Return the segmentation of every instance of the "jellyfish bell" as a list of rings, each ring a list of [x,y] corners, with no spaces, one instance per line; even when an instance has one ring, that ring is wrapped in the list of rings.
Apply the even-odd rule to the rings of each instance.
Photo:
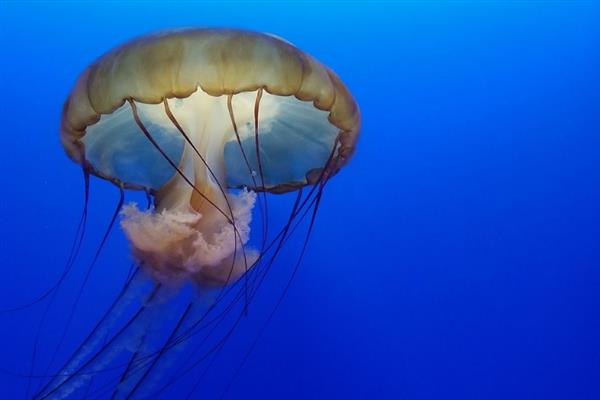
[[[150,35],[133,40],[109,52],[90,65],[79,77],[64,106],[60,137],[68,156],[83,167],[84,172],[110,181],[122,189],[144,190],[154,198],[154,207],[145,210],[132,203],[121,208],[121,223],[136,262],[158,285],[191,281],[200,287],[225,287],[234,283],[258,266],[270,248],[275,254],[286,239],[292,222],[300,217],[302,207],[315,206],[324,184],[346,164],[354,150],[360,127],[359,109],[351,94],[335,73],[308,54],[275,35],[228,29],[183,29]],[[89,375],[89,368],[106,355],[113,342],[93,351],[90,338],[83,351],[69,361],[38,394],[40,398],[48,398],[62,391]],[[269,238],[267,194],[297,192],[298,196],[287,223]],[[254,207],[259,209],[263,226],[263,242],[258,246],[249,245]],[[312,202],[300,192],[304,186],[311,186]],[[172,331],[175,336],[181,334],[180,325]],[[144,378],[128,393],[133,395]],[[153,355],[156,360],[163,355],[162,351]]]
[[[94,174],[126,187],[145,189],[155,194],[157,212],[141,212],[132,206],[125,208],[123,226],[136,257],[154,276],[165,278],[192,275],[223,283],[237,279],[244,272],[238,251],[231,275],[222,273],[236,248],[247,243],[256,191],[281,193],[314,183],[322,173],[331,175],[344,165],[354,148],[360,119],[357,107],[349,92],[334,73],[310,56],[278,37],[237,30],[190,29],[152,35],[132,41],[106,54],[85,70],[69,97],[64,108],[61,139],[68,155]],[[248,189],[235,196],[226,192],[233,187]]]

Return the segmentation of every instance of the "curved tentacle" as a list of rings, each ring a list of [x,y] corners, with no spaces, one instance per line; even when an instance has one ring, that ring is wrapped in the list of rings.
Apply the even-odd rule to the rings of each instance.
[[[102,362],[94,362],[104,355],[118,343],[118,339],[134,327],[156,296],[159,286],[154,285],[152,290],[142,297],[142,304],[135,313],[105,344],[101,345],[105,338],[115,326],[130,304],[140,297],[137,291],[146,289],[146,282],[136,273],[129,283],[125,286],[119,295],[87,337],[60,370],[34,397],[35,399],[60,398],[59,394],[69,392],[65,388],[70,382],[77,381],[79,386],[87,381],[93,375],[101,370]]]

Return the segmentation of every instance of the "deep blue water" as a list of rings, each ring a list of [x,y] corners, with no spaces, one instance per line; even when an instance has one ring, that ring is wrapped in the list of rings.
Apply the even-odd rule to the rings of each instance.
[[[0,181],[0,306],[6,307],[27,301],[47,288],[61,272],[78,221],[83,193],[80,170],[65,157],[57,137],[62,105],[77,75],[95,58],[126,39],[159,29],[183,26],[225,26],[272,32],[289,40],[334,69],[348,85],[361,107],[364,128],[353,162],[328,184],[307,254],[289,292],[228,393],[228,399],[599,399],[600,391],[600,8],[597,2],[570,1],[482,2],[348,3],[117,3],[0,3],[0,80],[1,84]],[[243,339],[255,336],[290,273],[284,262],[268,281],[233,340],[224,348],[197,393],[197,398],[216,398],[230,379],[249,343]],[[63,356],[95,321],[127,272],[129,255],[124,237],[117,229],[110,238],[86,290]],[[39,358],[47,360],[68,305],[109,219],[119,194],[113,187],[96,179],[92,181],[89,233],[76,271],[57,301],[57,309],[43,331]],[[43,306],[0,316],[0,367],[15,373],[28,373],[34,337]],[[23,399],[28,380],[2,373],[0,377],[0,399]]]

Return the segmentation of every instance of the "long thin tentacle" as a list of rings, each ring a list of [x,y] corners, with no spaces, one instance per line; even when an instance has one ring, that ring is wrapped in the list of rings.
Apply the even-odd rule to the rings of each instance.
[[[220,397],[222,399],[226,396],[240,372],[254,350],[257,344],[286,296],[296,275],[302,260],[304,257],[313,228],[320,203],[322,195],[322,190],[325,184],[324,182],[316,196],[316,200],[311,217],[304,242],[291,275],[285,287],[272,310],[245,354],[242,360],[235,371],[231,379]],[[190,392],[190,396],[196,389],[198,385],[197,382]]]
[[[156,284],[153,290],[147,297],[144,303],[126,323],[97,351],[83,362],[79,364],[73,371],[67,371],[63,375],[62,373],[60,382],[39,393],[34,398],[39,400],[51,398],[54,398],[62,393],[66,393],[72,391],[90,377],[102,371],[101,366],[110,361],[115,354],[111,354],[111,350],[115,351],[120,339],[127,338],[126,336],[136,325],[141,319],[145,315],[146,311],[153,303],[161,286]]]
[[[196,359],[190,363],[186,362],[177,371],[172,378],[165,383],[159,390],[154,393],[155,396],[163,392],[177,381],[192,371],[206,359],[211,356],[215,357],[221,350],[239,324],[244,313],[240,313],[231,326],[216,344],[211,347],[200,356],[192,356]],[[280,252],[279,251],[286,238],[285,232],[289,231],[289,227],[300,211],[308,202],[308,197],[301,202],[301,193],[299,193],[295,203],[294,208],[290,214],[290,220],[286,226],[278,236],[279,242],[276,247],[276,252]],[[196,349],[201,349],[212,333],[215,332],[219,324],[217,322],[213,327],[205,336]],[[267,267],[263,269],[263,272],[257,271],[258,280],[262,282],[275,257],[272,257]],[[201,380],[201,378],[211,365],[209,365],[198,380]],[[220,322],[224,317],[223,313],[219,318]],[[198,332],[191,332],[189,336],[196,334]]]
[[[102,251],[115,224],[117,217],[120,212],[124,202],[124,192],[123,188],[119,188],[119,200],[99,245],[97,248],[91,263],[86,271],[84,278],[80,286],[73,304],[70,311],[64,328],[58,343],[55,347],[50,360],[49,365],[52,365],[65,339],[84,291],[87,284]]]
[[[58,290],[71,270],[79,253],[85,235],[88,211],[89,193],[89,173],[84,169],[84,178],[85,186],[84,203],[79,222],[78,223],[70,251],[61,274],[57,280],[41,294],[29,301],[20,305],[2,309],[0,309],[0,313],[7,313],[19,311],[29,308],[41,302]]]
[[[63,365],[57,373],[52,375],[52,379],[45,384],[41,389],[37,391],[38,396],[52,386],[56,385],[73,371],[77,369],[82,362],[90,355],[102,340],[103,336],[107,334],[114,326],[117,322],[118,318],[135,298],[132,294],[143,282],[140,276],[138,270],[126,283],[114,300],[86,337]]]
[[[194,303],[190,302],[185,309],[181,315],[176,325],[169,336],[167,340],[158,353],[152,359],[150,364],[143,373],[139,379],[126,397],[126,399],[130,399],[142,386],[151,373],[157,365],[161,358],[168,350],[167,344],[171,342],[174,337],[176,337],[182,327],[183,327],[186,320],[192,309]]]

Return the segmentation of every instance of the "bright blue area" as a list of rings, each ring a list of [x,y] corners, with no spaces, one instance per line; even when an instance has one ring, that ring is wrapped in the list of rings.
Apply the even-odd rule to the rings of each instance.
[[[125,105],[126,109],[117,111],[119,116],[123,115],[122,119],[108,127],[101,121],[89,128],[83,139],[85,148],[86,159],[95,169],[106,176],[116,177],[119,181],[152,189],[159,189],[176,173],[168,161],[169,159],[178,165],[183,154],[185,140],[174,127],[169,129],[146,119],[144,125],[151,134],[152,138],[164,153],[166,157],[158,150],[142,132],[132,116],[129,106]],[[140,106],[138,111],[142,121],[144,121],[144,107]]]
[[[259,137],[260,155],[260,165],[257,155],[256,137],[252,131],[239,142],[233,139],[225,143],[224,150],[224,157],[227,175],[227,184],[231,187],[239,187],[258,188],[262,186],[271,187],[283,184],[301,184],[306,182],[307,174],[312,173],[326,165],[340,130],[329,123],[325,116],[321,112],[317,115],[309,114],[299,119],[294,114],[288,112],[270,121],[268,127],[261,130]],[[258,175],[262,170],[262,178]],[[302,108],[298,113],[307,109]],[[254,171],[256,176],[252,175]]]
[[[79,170],[64,155],[57,137],[62,104],[78,73],[103,52],[131,37],[160,28],[182,26],[231,26],[275,33],[300,46],[336,70],[355,95],[363,111],[363,133],[354,159],[327,187],[306,258],[286,298],[228,394],[230,399],[600,399],[600,10],[597,2],[530,2],[316,3],[100,4],[0,4],[0,86],[2,90],[0,148],[0,222],[1,306],[17,305],[43,291],[59,274],[78,220],[83,192]],[[121,233],[113,235],[86,289],[67,348],[73,348],[116,290],[128,268],[127,245]],[[20,313],[0,315],[0,368],[27,373],[34,335],[43,306]],[[93,179],[89,235],[75,276],[80,280],[117,200],[116,189]],[[206,398],[217,397],[248,345],[235,339],[222,353],[202,387]],[[280,268],[262,292],[267,301],[253,305],[237,336],[254,336],[264,318],[291,270]],[[0,373],[0,398],[23,399],[27,381]],[[55,344],[65,317],[56,312],[43,332],[43,340]],[[75,278],[56,301],[64,310],[78,288]],[[50,349],[43,346],[40,357],[48,361]]]

